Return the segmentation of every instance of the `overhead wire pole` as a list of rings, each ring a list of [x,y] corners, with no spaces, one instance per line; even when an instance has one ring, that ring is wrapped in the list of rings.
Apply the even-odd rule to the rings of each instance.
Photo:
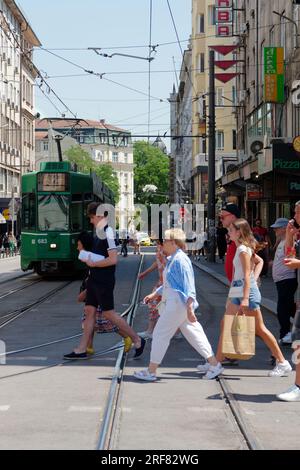
[[[152,22],[153,4],[153,0],[150,0],[149,9],[149,51],[148,72],[148,134],[150,134],[150,126],[151,106],[151,63],[150,59],[152,50]],[[148,138],[148,145],[150,141],[148,136]]]
[[[215,131],[216,126],[215,103],[215,59],[214,50],[210,50],[209,53],[209,133],[208,131],[209,139],[208,168],[208,225],[207,229],[209,248],[209,262],[215,262],[216,238],[215,215],[215,156],[216,152]]]

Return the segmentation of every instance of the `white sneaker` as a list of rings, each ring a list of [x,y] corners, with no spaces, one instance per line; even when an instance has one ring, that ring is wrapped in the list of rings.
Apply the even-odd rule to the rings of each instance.
[[[207,362],[203,364],[199,364],[197,367],[198,372],[203,373],[201,374],[206,374],[210,367],[210,364]]]
[[[203,379],[208,380],[214,379],[215,378],[221,374],[223,373],[224,369],[220,363],[219,362],[216,366],[212,366],[210,365],[208,370],[204,376]]]
[[[148,339],[152,339],[152,333],[147,332],[149,331],[143,331],[145,332],[141,332],[137,333],[139,337],[140,336],[141,338]]]
[[[152,382],[156,381],[157,379],[156,375],[149,372],[149,371],[148,367],[147,369],[144,369],[137,372],[135,370],[134,375],[134,377],[140,380]]]
[[[292,344],[292,335],[290,331],[289,333],[288,333],[282,338],[278,341],[280,345],[281,344]]]
[[[279,400],[291,402],[298,401],[300,401],[300,389],[298,386],[294,385],[287,390],[287,391],[277,395],[276,396]]]
[[[270,371],[268,375],[271,376],[281,376],[279,377],[286,375],[293,370],[291,366],[287,360],[286,360],[282,363],[277,362],[276,366],[275,367],[272,371]]]
[[[183,337],[182,333],[180,332],[176,334],[175,334],[172,339],[182,339]]]

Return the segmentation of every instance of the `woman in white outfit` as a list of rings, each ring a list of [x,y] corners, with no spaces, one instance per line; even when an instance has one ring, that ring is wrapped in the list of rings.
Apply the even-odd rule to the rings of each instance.
[[[153,333],[150,361],[149,368],[133,373],[137,379],[148,381],[154,381],[157,379],[156,374],[157,369],[164,357],[169,345],[171,339],[178,328],[179,328],[186,339],[207,362],[209,365],[205,372],[204,379],[212,379],[220,375],[223,371],[221,364],[217,362],[209,342],[203,330],[194,313],[194,309],[198,307],[195,290],[194,274],[191,262],[188,257],[184,252],[185,246],[185,233],[180,229],[172,229],[166,231],[163,246],[163,251],[167,257],[167,264],[163,274],[163,285],[153,293],[145,297],[144,302],[147,303],[154,300],[157,296],[162,295],[162,302],[160,310],[160,316]]]

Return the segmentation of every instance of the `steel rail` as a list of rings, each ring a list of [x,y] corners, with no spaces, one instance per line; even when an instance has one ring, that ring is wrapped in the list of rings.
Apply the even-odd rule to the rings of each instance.
[[[244,418],[243,418],[241,409],[238,401],[235,397],[234,393],[226,382],[225,378],[222,378],[222,376],[218,376],[217,380],[223,393],[225,399],[229,407],[232,416],[240,432],[244,439],[249,450],[263,450],[263,448],[255,436],[255,432],[250,429],[250,425],[246,423]],[[226,287],[220,280],[216,278],[210,273],[206,273],[218,282],[222,284],[223,287]],[[203,272],[199,266],[193,263],[193,266],[197,267],[203,274]]]

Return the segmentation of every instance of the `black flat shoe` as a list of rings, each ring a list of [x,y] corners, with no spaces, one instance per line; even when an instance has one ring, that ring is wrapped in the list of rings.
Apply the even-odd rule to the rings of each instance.
[[[82,353],[77,353],[73,351],[73,352],[63,355],[64,359],[69,360],[86,359],[88,356],[86,352]]]
[[[143,353],[146,343],[145,339],[143,338],[141,338],[141,345],[140,347],[135,349],[135,353],[133,357],[133,358],[137,358],[141,356]]]
[[[225,356],[225,358],[222,362],[222,366],[239,366],[239,364],[238,360],[234,359],[226,358]]]

